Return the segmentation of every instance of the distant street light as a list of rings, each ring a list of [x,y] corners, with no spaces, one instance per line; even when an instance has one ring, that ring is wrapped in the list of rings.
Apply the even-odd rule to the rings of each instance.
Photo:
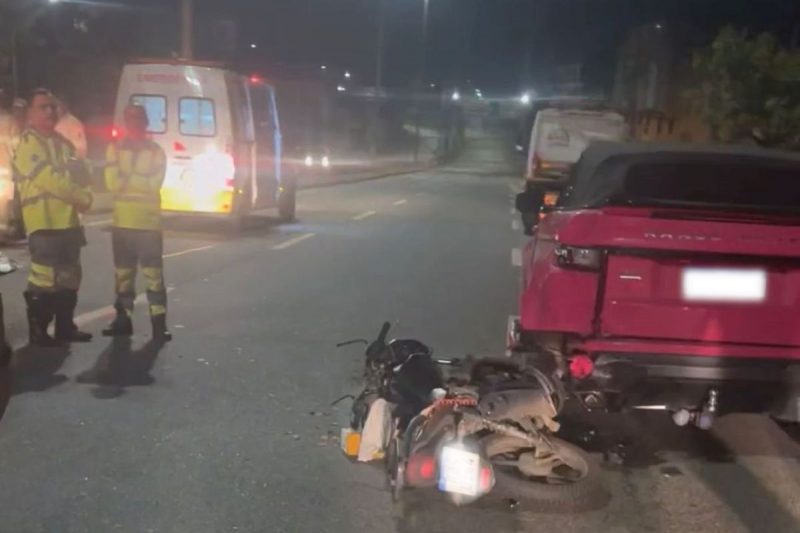
[[[257,44],[255,43],[251,43],[250,46],[251,49],[255,49],[257,48]]]
[[[345,92],[347,90],[345,86],[341,85],[338,85],[337,88],[337,92]]]
[[[452,93],[451,98],[452,101],[459,101],[461,97],[460,92],[457,90]]]
[[[344,76],[346,79],[350,79],[351,77],[351,73],[349,71],[345,71]]]
[[[527,91],[521,95],[520,99],[520,103],[523,105],[529,105],[531,100],[530,95]]]
[[[321,65],[320,69],[323,70],[327,70],[327,66],[325,65]]]

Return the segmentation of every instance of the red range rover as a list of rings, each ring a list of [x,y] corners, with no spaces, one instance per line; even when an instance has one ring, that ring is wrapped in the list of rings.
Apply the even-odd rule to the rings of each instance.
[[[749,147],[597,143],[585,150],[556,206],[548,208],[526,248],[519,320],[512,333],[515,348],[551,362],[570,392],[588,408],[606,409],[637,408],[670,411],[677,423],[709,427],[716,414],[735,411],[764,412],[785,420],[797,421],[800,404],[800,154]],[[518,207],[538,209],[523,197],[518,199]]]

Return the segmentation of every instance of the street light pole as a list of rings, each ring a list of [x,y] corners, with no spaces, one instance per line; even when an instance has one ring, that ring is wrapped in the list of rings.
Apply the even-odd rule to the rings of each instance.
[[[378,21],[378,27],[376,53],[376,75],[375,82],[376,90],[379,91],[382,86],[383,80],[383,61],[385,37],[385,18],[386,0],[378,0],[379,4]]]
[[[181,57],[185,59],[193,59],[193,0],[181,0]]]
[[[426,62],[427,39],[429,20],[429,0],[423,0],[422,33],[420,48],[420,55],[419,70],[416,90],[414,92],[416,96],[415,129],[415,139],[414,162],[418,162],[421,141],[420,134],[421,105],[425,82]]]

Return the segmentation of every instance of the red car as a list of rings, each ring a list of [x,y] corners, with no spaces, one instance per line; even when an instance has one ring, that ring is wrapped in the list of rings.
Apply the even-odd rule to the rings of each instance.
[[[539,361],[548,362],[574,398],[590,409],[640,408],[670,411],[677,423],[710,427],[715,415],[730,412],[765,412],[785,420],[798,421],[800,408],[800,154],[749,147],[597,143],[585,150],[556,206],[543,208],[545,213],[526,248],[519,320],[512,331],[513,349],[537,355]],[[517,206],[538,208],[522,193]]]

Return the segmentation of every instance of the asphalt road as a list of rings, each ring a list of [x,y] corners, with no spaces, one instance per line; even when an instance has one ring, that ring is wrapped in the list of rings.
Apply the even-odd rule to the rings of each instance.
[[[339,426],[347,422],[347,403],[331,408],[330,401],[357,389],[361,361],[358,347],[336,350],[336,341],[374,334],[384,319],[393,321],[396,335],[419,337],[443,355],[502,353],[507,317],[513,313],[519,273],[517,248],[524,242],[510,209],[517,180],[498,138],[474,139],[466,156],[455,165],[433,171],[299,193],[299,223],[282,226],[266,215],[254,218],[241,236],[224,231],[216,221],[170,220],[165,254],[173,342],[159,350],[147,343],[149,329],[142,304],[136,318],[137,334],[129,345],[100,338],[67,351],[17,350],[15,394],[0,428],[0,532],[286,532],[572,531],[797,531],[800,527],[800,447],[768,420],[751,416],[727,416],[709,433],[673,428],[663,416],[608,417],[588,444],[602,461],[612,498],[604,508],[582,513],[537,513],[491,498],[458,510],[430,494],[418,495],[402,510],[393,509],[378,466],[349,463],[338,449]],[[85,278],[79,309],[81,325],[96,334],[110,317],[113,280],[106,215],[87,218],[89,246],[84,251]],[[21,347],[26,336],[21,295],[25,275],[21,272],[0,278],[9,335]],[[27,264],[25,250],[6,251]]]

